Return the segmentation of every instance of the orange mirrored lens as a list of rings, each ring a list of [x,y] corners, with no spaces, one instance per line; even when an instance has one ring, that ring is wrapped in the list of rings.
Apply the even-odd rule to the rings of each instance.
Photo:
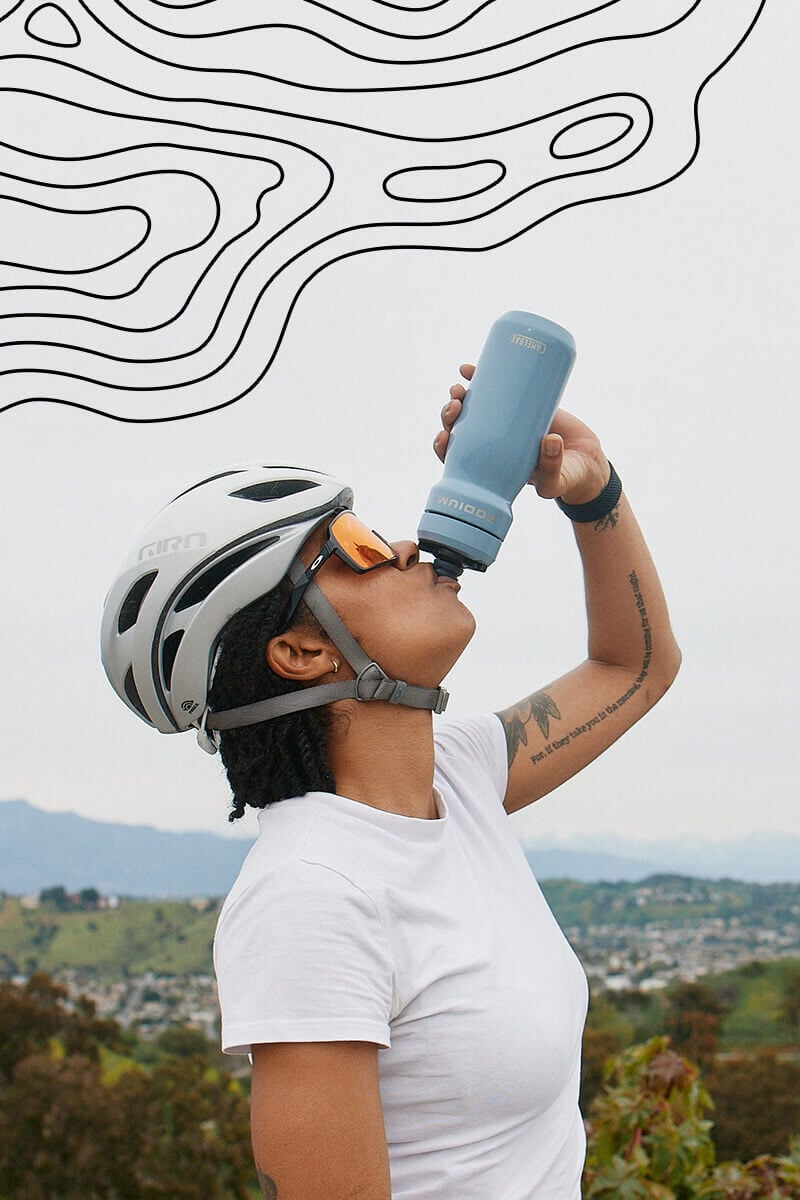
[[[352,560],[355,565],[364,570],[395,560],[396,556],[390,545],[350,512],[338,515],[331,525],[330,529],[340,547]]]

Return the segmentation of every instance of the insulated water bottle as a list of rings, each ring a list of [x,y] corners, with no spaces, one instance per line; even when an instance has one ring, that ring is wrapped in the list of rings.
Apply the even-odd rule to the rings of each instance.
[[[436,574],[456,577],[466,568],[483,572],[493,563],[512,522],[511,504],[532,473],[539,456],[541,438],[548,431],[576,357],[575,343],[568,331],[541,316],[512,310],[495,321],[483,348],[448,443],[443,476],[431,491],[417,533],[420,549],[433,554]]]

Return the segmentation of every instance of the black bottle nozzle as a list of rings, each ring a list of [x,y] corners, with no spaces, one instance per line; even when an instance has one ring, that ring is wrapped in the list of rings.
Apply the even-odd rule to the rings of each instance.
[[[464,565],[460,558],[446,552],[440,548],[434,559],[433,566],[435,573],[439,576],[445,576],[456,579],[463,573]]]

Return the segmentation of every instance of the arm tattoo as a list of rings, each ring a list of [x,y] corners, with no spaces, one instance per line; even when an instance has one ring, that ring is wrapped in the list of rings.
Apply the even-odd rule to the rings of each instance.
[[[602,532],[610,528],[615,528],[618,522],[619,516],[619,507],[615,506],[611,511],[597,521],[594,526],[594,530],[598,532]]]
[[[539,691],[521,701],[512,707],[497,714],[502,722],[506,738],[509,769],[513,762],[520,744],[527,746],[528,742],[526,727],[530,720],[534,719],[544,737],[548,738],[550,730],[550,718],[561,719],[561,714],[553,699],[545,691]]]
[[[264,1200],[278,1200],[278,1191],[274,1180],[267,1175],[256,1165],[258,1178]]]

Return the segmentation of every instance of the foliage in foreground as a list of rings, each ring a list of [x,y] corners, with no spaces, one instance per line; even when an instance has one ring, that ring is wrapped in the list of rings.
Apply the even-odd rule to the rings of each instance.
[[[43,975],[33,975],[26,985],[0,984],[0,1200],[222,1200],[250,1200],[254,1194],[247,1099],[238,1084],[225,1073],[211,1068],[199,1035],[187,1030],[169,1031],[152,1050],[158,1056],[147,1070],[133,1059],[131,1038],[115,1022],[97,1020],[91,1000],[82,999],[71,1005],[64,990]],[[655,1037],[608,1060],[604,1085],[589,1109],[584,1200],[788,1200],[800,1197],[800,1136],[792,1141],[788,1154],[718,1164],[711,1135],[713,1103],[696,1067],[671,1049],[667,1037]]]
[[[780,1158],[763,1155],[746,1163],[732,1162],[716,1165],[711,1121],[706,1115],[714,1105],[700,1078],[698,1069],[669,1048],[669,1039],[660,1036],[633,1047],[608,1062],[605,1090],[594,1099],[587,1123],[587,1158],[584,1179],[585,1200],[791,1200],[800,1196],[800,1137],[793,1141],[788,1155]]]
[[[254,1175],[249,1142],[248,1101],[231,1077],[210,1069],[204,1057],[166,1054],[148,1072],[126,1055],[122,1032],[114,1022],[96,1021],[90,1001],[82,1000],[74,1013],[66,1002],[66,991],[39,974],[22,987],[0,986],[0,1197],[22,1200],[210,1200],[250,1200]]]

